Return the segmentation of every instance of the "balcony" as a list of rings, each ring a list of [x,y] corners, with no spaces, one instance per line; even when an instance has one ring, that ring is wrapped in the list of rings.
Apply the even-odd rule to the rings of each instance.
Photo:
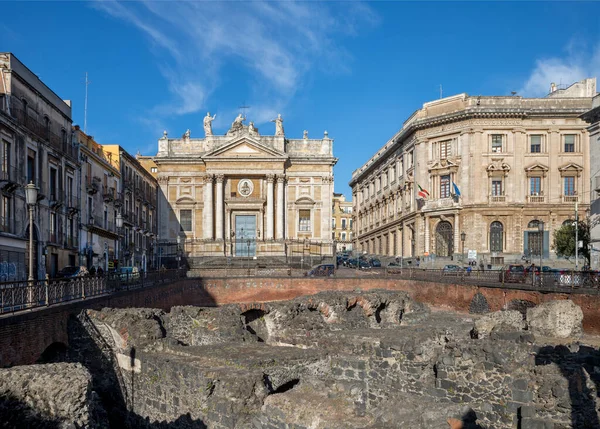
[[[67,208],[69,215],[70,217],[79,211],[80,211],[80,200],[79,198],[72,195],[68,195],[65,200],[65,205]]]
[[[116,192],[115,195],[114,202],[114,206],[117,208],[122,207],[123,203],[123,196],[121,192]]]
[[[442,198],[435,200],[426,200],[423,206],[422,210],[431,210],[454,207],[458,205],[453,198]]]
[[[58,189],[51,189],[50,192],[48,201],[51,208],[56,208],[54,209],[61,207],[63,204],[62,191]]]
[[[114,201],[115,197],[115,188],[104,185],[102,188],[102,193],[104,202],[108,203]]]
[[[59,243],[59,239],[58,238],[59,234],[55,231],[50,231],[49,234],[49,243],[57,244]]]
[[[491,195],[489,198],[490,203],[505,203],[506,201],[506,196],[504,195]]]
[[[86,176],[85,185],[87,194],[93,195],[96,194],[99,190],[100,186],[99,183],[99,179],[95,177],[93,178]]]
[[[545,201],[545,196],[541,195],[528,195],[527,198],[527,202],[530,203],[544,203]]]
[[[91,215],[88,220],[88,228],[98,228],[107,231],[111,233],[117,233],[114,226],[114,222],[104,219],[102,215]]]
[[[0,166],[0,189],[6,192],[12,193],[19,186],[19,182],[23,182],[24,178],[19,179],[19,172],[17,168],[10,165],[4,165],[6,164]]]
[[[576,195],[563,195],[562,197],[563,203],[574,203],[578,202],[578,196]]]
[[[126,193],[130,193],[129,194],[133,191],[134,188],[133,185],[133,181],[130,179],[124,179],[123,182],[123,188],[125,189]]]

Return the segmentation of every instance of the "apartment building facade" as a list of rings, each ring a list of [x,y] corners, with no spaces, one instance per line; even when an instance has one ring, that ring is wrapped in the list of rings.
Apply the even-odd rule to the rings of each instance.
[[[551,247],[552,233],[565,222],[573,222],[576,205],[581,219],[589,206],[589,193],[585,191],[589,182],[589,137],[586,124],[579,116],[591,108],[596,89],[595,79],[587,79],[565,88],[556,88],[545,98],[471,96],[463,94],[426,103],[409,118],[402,127],[365,165],[353,172],[351,182],[355,215],[355,242],[359,250],[381,255],[420,258],[424,260],[470,258],[498,265],[514,259],[555,257]]]
[[[0,53],[0,158],[2,162],[0,173],[0,280],[25,280],[30,263],[34,266],[33,278],[44,278],[46,274],[53,276],[63,265],[77,265],[78,253],[77,233],[80,209],[77,198],[77,172],[79,168],[78,149],[71,141],[71,104],[59,97],[11,53]],[[38,189],[38,200],[34,210],[33,233],[33,261],[29,261],[29,216],[23,187],[28,183],[34,183]]]
[[[352,251],[353,247],[353,235],[352,231],[353,225],[353,205],[352,201],[347,201],[344,195],[340,193],[334,193],[332,199],[333,203],[332,214],[332,237],[336,244],[336,252]]]
[[[157,269],[156,238],[158,225],[157,212],[157,190],[158,186],[156,178],[148,171],[142,165],[138,160],[119,145],[104,145],[103,150],[110,154],[111,158],[119,167],[121,180],[119,189],[122,205],[116,211],[115,217],[120,214],[123,220],[119,250],[121,265],[126,266],[135,266],[142,270]]]
[[[82,214],[79,233],[80,253],[79,265],[85,266],[89,269],[93,266],[108,271],[118,265],[119,257],[119,233],[116,222],[118,212],[123,204],[122,197],[120,191],[121,175],[118,162],[114,160],[111,153],[104,150],[102,145],[98,144],[93,137],[86,134],[76,125],[73,129],[73,141],[79,144],[81,168],[78,175],[79,193],[77,197],[80,201]]]

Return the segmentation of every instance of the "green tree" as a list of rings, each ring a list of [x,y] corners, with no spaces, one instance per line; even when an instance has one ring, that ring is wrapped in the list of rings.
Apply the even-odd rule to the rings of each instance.
[[[559,229],[554,231],[553,238],[554,240],[553,247],[557,255],[568,259],[575,256],[575,222],[564,223]],[[586,259],[589,265],[589,250],[588,246],[590,238],[589,231],[589,224],[581,220],[578,224],[578,240],[583,242],[581,247],[579,249],[579,256]]]

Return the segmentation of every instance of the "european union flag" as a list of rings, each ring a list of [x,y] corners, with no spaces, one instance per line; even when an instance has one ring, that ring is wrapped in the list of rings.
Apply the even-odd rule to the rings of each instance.
[[[452,182],[454,191],[454,194],[459,197],[461,196],[460,190],[459,189],[455,182]]]

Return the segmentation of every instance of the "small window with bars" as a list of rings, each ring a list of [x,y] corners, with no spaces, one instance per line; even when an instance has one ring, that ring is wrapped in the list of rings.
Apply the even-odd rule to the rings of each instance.
[[[493,134],[491,137],[491,148],[492,152],[502,152],[503,146],[503,135],[499,134]]]
[[[444,159],[451,155],[451,140],[447,140],[439,143],[439,149],[440,159]]]
[[[306,232],[311,230],[310,227],[310,210],[299,210],[299,231],[302,232]]]
[[[192,231],[192,210],[190,209],[183,209],[181,210],[180,211],[180,221],[181,231]]]
[[[542,142],[542,136],[540,135],[531,135],[530,138],[530,153],[539,153],[543,150],[541,150]]]
[[[575,138],[576,136],[574,134],[564,135],[564,152],[575,152]]]

